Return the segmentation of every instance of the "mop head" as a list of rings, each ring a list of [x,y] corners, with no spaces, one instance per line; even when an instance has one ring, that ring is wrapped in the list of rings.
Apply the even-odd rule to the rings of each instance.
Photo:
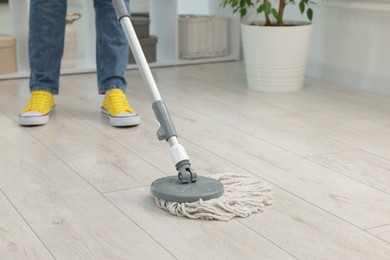
[[[271,186],[264,183],[258,178],[248,175],[241,175],[233,173],[222,173],[206,176],[218,180],[224,185],[224,194],[218,198],[205,201],[201,200],[195,202],[189,203],[174,202],[156,198],[156,203],[158,207],[169,212],[173,215],[187,217],[193,219],[217,220],[228,221],[236,217],[245,218],[254,213],[263,212],[265,208],[273,203],[273,193],[271,189]]]

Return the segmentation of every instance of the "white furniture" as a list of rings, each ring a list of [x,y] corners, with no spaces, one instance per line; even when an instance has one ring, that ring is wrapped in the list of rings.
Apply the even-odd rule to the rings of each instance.
[[[157,51],[157,61],[150,64],[151,67],[168,66],[235,60],[240,59],[240,19],[239,15],[233,15],[231,10],[219,8],[220,0],[150,0],[149,4],[151,24],[150,29],[150,34],[158,36]],[[178,14],[200,14],[221,15],[229,17],[229,53],[227,56],[214,58],[185,60],[179,58],[178,51]],[[95,29],[94,22],[95,16],[93,8],[93,1],[87,0],[68,0],[68,12],[80,12],[83,16],[80,21],[76,22],[78,33],[78,53],[79,61],[77,67],[63,69],[60,74],[67,74],[91,72],[95,72]],[[28,51],[28,24],[29,0],[13,0],[9,2],[12,22],[13,26],[13,33],[17,38],[17,50],[18,72],[4,75],[0,75],[0,79],[20,78],[29,76]],[[135,69],[137,65],[129,65],[127,69]]]

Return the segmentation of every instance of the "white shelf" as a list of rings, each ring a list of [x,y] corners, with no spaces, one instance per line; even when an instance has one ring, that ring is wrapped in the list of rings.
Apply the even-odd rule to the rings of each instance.
[[[151,25],[150,30],[152,34],[157,36],[159,44],[157,46],[157,62],[160,60],[165,60],[170,61],[172,65],[195,64],[200,63],[236,60],[240,59],[240,18],[238,14],[232,15],[231,9],[220,9],[219,6],[220,0],[199,0],[195,1],[191,0],[150,0],[150,9]],[[179,38],[178,31],[178,14],[200,14],[219,15],[229,17],[229,56],[201,59],[180,59],[178,49]],[[200,5],[203,9],[195,8]]]
[[[152,67],[175,66],[193,64],[240,60],[240,18],[238,14],[233,15],[230,9],[219,9],[220,0],[149,0],[150,23],[150,34],[158,36],[157,51],[157,61],[149,65]],[[229,17],[229,55],[222,57],[195,59],[180,59],[178,52],[178,15],[183,13],[220,15]],[[68,0],[68,12],[79,12],[83,15],[80,21],[76,22],[78,33],[78,54],[80,61],[77,67],[73,68],[69,68],[61,70],[61,74],[71,74],[91,72],[96,71],[95,64],[95,19],[94,15],[93,1],[85,0]],[[18,73],[13,73],[0,75],[0,79],[8,79],[29,77],[28,50],[28,22],[29,4],[30,0],[13,0],[9,2],[12,22],[13,26],[12,30],[17,39],[17,53]],[[130,64],[127,69],[137,69],[136,65]]]

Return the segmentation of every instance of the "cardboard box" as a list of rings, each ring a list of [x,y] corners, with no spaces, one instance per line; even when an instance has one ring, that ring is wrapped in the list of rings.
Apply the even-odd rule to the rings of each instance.
[[[142,16],[133,14],[131,17],[131,21],[134,27],[136,34],[139,39],[144,38],[148,38],[149,36],[149,29],[150,21],[148,17],[146,16]]]
[[[156,60],[156,51],[157,37],[155,36],[151,36],[147,38],[140,38],[139,40],[143,51],[148,62],[155,62]],[[135,59],[130,49],[128,64],[136,64]]]
[[[16,39],[14,36],[8,35],[0,34],[0,74],[5,74],[15,72],[17,71],[16,50]]]

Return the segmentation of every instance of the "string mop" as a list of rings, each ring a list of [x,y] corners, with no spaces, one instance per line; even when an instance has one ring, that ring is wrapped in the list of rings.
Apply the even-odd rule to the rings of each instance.
[[[218,198],[205,201],[201,199],[198,201],[190,203],[183,203],[164,200],[165,199],[155,198],[156,203],[158,207],[171,213],[172,215],[194,219],[229,221],[236,217],[245,218],[255,213],[264,212],[266,206],[269,206],[273,204],[273,196],[272,187],[259,179],[250,175],[244,175],[233,173],[219,173],[210,175],[208,177],[218,180],[224,185],[224,194]]]

